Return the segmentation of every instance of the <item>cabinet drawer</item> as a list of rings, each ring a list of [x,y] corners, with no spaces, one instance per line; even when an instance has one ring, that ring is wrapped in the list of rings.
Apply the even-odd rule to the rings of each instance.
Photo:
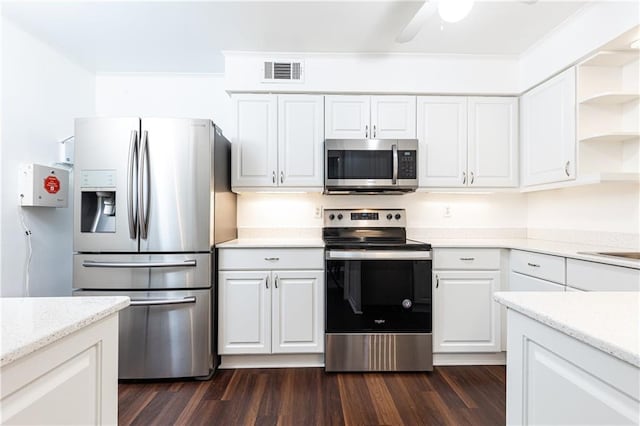
[[[640,291],[640,270],[631,268],[621,267],[594,262],[584,261],[573,259],[567,259],[567,285],[581,290],[592,291]]]
[[[219,249],[218,260],[218,266],[219,270],[254,270],[287,269],[324,269],[324,250],[320,248],[306,248],[284,249],[260,248],[251,248],[243,249],[234,248],[232,249]]]
[[[527,275],[562,284],[565,284],[565,258],[557,256],[543,254],[516,250],[512,250],[511,255],[511,270],[517,272]]]
[[[434,260],[434,269],[471,270],[495,270],[500,269],[500,250],[496,249],[472,248],[468,249],[464,248],[439,248],[433,250]]]
[[[548,281],[525,275],[512,271],[509,276],[509,291],[557,291],[561,292],[565,291],[565,286]]]

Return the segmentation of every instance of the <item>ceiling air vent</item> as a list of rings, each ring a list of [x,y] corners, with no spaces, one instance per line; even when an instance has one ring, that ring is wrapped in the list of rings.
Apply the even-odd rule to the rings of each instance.
[[[280,83],[293,82],[303,82],[303,66],[301,61],[264,61],[263,74],[263,82],[276,82]]]

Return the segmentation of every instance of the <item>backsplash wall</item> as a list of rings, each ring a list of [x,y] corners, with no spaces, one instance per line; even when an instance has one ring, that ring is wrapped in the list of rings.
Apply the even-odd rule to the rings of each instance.
[[[323,219],[313,217],[317,208],[403,208],[407,210],[407,226],[410,234],[431,235],[435,238],[450,236],[455,238],[465,236],[505,238],[524,237],[526,233],[527,214],[526,203],[526,196],[522,194],[459,194],[417,193],[402,195],[376,195],[348,196],[313,194],[288,194],[246,193],[238,196],[238,219],[239,235],[246,237],[272,236],[264,232],[275,227],[282,236],[305,236],[320,237]],[[447,206],[450,212],[450,217],[444,217]],[[437,232],[438,228],[445,232]]]

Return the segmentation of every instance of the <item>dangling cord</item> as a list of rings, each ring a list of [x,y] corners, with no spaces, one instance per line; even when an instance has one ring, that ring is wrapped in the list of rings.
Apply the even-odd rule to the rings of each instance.
[[[22,205],[22,194],[21,197],[21,205],[19,208],[19,214],[24,231],[27,238],[27,259],[25,269],[25,296],[30,298],[30,277],[29,273],[30,269],[30,265],[32,257],[32,247],[31,236],[32,232],[27,225]]]

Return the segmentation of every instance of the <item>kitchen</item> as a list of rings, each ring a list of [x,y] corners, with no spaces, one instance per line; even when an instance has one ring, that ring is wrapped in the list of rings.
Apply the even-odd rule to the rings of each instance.
[[[443,24],[436,14],[408,47],[392,42],[421,7],[420,3],[383,2],[322,5],[290,3],[273,5],[206,3],[186,7],[152,3],[111,6],[106,3],[67,5],[8,2],[2,5],[3,63],[2,188],[18,188],[19,163],[54,164],[59,161],[59,142],[74,134],[73,120],[78,117],[105,116],[210,118],[233,143],[240,128],[270,137],[269,147],[279,147],[279,109],[287,96],[323,97],[323,120],[317,120],[318,140],[330,139],[327,129],[328,100],[340,96],[366,97],[368,118],[377,97],[392,96],[413,97],[416,109],[415,135],[420,140],[426,131],[424,115],[437,96],[456,98],[458,111],[465,107],[465,130],[470,124],[469,104],[477,97],[515,98],[574,64],[581,63],[614,39],[629,34],[639,23],[635,2],[508,4],[511,20],[498,20],[500,5],[477,2],[467,18],[455,24]],[[639,230],[637,163],[635,179],[609,157],[610,151],[635,144],[637,162],[637,140],[603,147],[606,142],[576,140],[592,121],[578,121],[572,160],[565,172],[565,160],[556,169],[570,179],[560,183],[524,185],[524,161],[517,155],[505,170],[517,179],[515,185],[472,187],[468,139],[458,137],[458,151],[435,146],[431,166],[442,166],[447,183],[420,184],[417,192],[401,195],[323,195],[323,169],[314,184],[276,185],[281,171],[250,158],[244,165],[267,171],[259,185],[231,177],[237,196],[237,229],[239,240],[279,241],[275,248],[285,248],[289,239],[321,242],[325,212],[334,209],[405,209],[407,237],[433,244],[434,269],[444,277],[465,269],[438,265],[438,249],[496,249],[489,271],[499,271],[501,286],[515,273],[512,248],[528,254],[528,249],[563,259],[563,272],[546,280],[567,287],[571,260],[608,261],[574,254],[578,251],[637,251]],[[32,296],[69,296],[72,289],[72,209],[19,208],[15,192],[2,189],[2,297],[23,296],[29,241],[34,248],[29,275]],[[254,34],[253,44],[227,40],[226,45],[193,44],[192,51],[183,47],[197,39],[175,23],[179,17],[201,31],[222,26],[208,41],[233,31],[230,21],[246,34]],[[303,82],[265,82],[262,73],[267,61],[303,62]],[[235,106],[254,97],[273,115],[239,122]],[[504,351],[477,352],[467,363],[504,363]],[[459,366],[467,354],[448,351],[434,353],[435,366],[454,361]],[[313,156],[302,150],[291,164],[324,160],[324,153]],[[537,240],[585,246],[571,253],[551,243],[540,250]],[[293,14],[291,32],[280,32],[277,17]],[[222,365],[245,361],[244,355],[223,355]],[[19,220],[22,210],[31,232],[28,242]],[[344,33],[325,34],[328,27],[343,28]],[[198,16],[208,16],[216,25],[204,25]],[[526,126],[522,113],[513,130]],[[273,148],[262,157],[276,156],[284,154]],[[485,25],[495,26],[495,33],[481,32]],[[515,138],[523,155],[524,136]],[[340,27],[356,22],[361,26],[351,30]],[[582,81],[589,77],[579,70],[578,89]],[[273,12],[273,21],[258,18]],[[226,52],[209,56],[206,49]],[[312,35],[320,33],[327,37],[323,42]],[[590,114],[588,104],[577,113]],[[617,266],[634,264],[610,260]],[[506,37],[517,31],[521,38]],[[484,344],[499,345],[496,339]]]

